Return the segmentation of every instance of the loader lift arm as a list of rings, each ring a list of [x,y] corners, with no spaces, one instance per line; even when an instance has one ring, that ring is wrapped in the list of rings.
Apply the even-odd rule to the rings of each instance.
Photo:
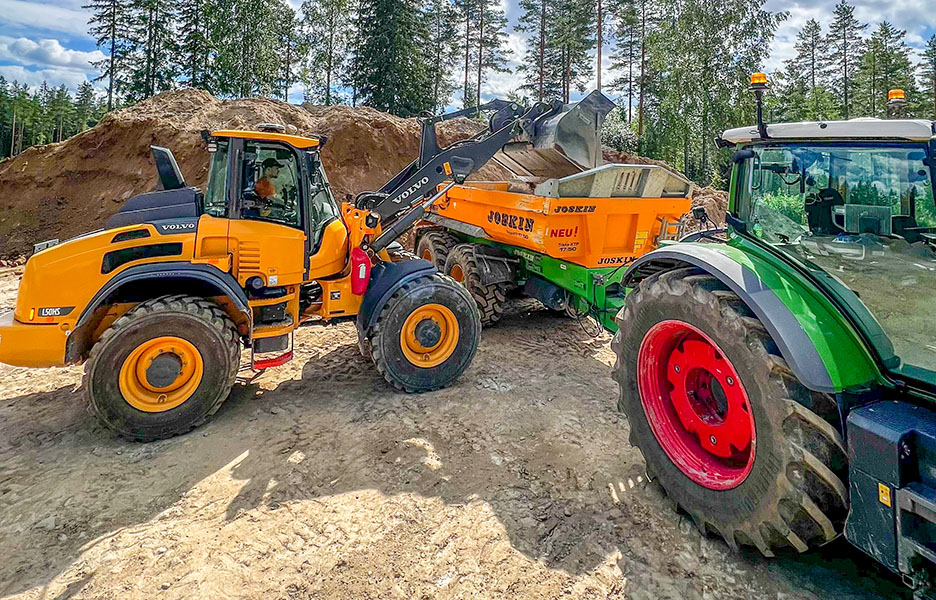
[[[407,227],[397,227],[403,219],[414,222],[427,209],[423,200],[428,194],[435,194],[438,185],[450,178],[460,182],[482,167],[500,150],[511,141],[532,141],[535,121],[561,112],[562,102],[538,103],[529,108],[504,100],[496,99],[479,106],[425,119],[422,123],[419,157],[398,173],[376,192],[365,192],[358,195],[354,203],[358,208],[367,209],[379,215],[385,230],[392,225],[394,230],[402,233]],[[457,142],[444,149],[439,147],[435,124],[446,120],[480,113],[485,111],[494,111],[487,128],[471,138]],[[381,235],[385,245],[393,240]]]

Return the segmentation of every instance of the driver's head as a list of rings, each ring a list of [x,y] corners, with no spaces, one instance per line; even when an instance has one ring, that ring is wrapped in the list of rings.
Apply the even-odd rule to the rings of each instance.
[[[262,162],[263,172],[263,177],[269,179],[274,179],[278,177],[279,169],[283,165],[274,158],[268,158]]]

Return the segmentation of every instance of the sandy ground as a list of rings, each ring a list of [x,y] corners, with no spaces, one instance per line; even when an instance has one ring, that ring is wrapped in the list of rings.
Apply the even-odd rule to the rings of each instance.
[[[454,388],[422,396],[394,393],[358,353],[351,324],[299,330],[297,360],[247,385],[239,385],[211,423],[183,437],[146,445],[122,442],[93,422],[76,391],[81,369],[27,370],[0,366],[0,596],[32,599],[103,598],[513,598],[844,599],[906,597],[899,583],[841,541],[808,555],[767,560],[752,552],[733,554],[721,540],[701,537],[644,476],[641,454],[627,444],[628,424],[615,410],[616,388],[609,375],[612,358],[606,335],[594,339],[577,322],[552,316],[528,302],[516,302],[498,327],[486,330],[473,365]],[[18,269],[0,270],[0,311],[12,307]]]

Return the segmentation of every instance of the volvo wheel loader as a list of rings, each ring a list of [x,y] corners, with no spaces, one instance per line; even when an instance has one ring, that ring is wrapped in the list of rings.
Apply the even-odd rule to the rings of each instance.
[[[249,349],[249,368],[257,372],[292,360],[293,331],[303,323],[355,319],[362,350],[391,384],[410,393],[433,390],[452,384],[473,359],[480,332],[479,312],[467,291],[425,260],[397,260],[387,251],[393,241],[414,224],[447,189],[484,165],[496,152],[549,152],[536,144],[539,133],[550,129],[549,122],[571,108],[556,102],[525,107],[497,99],[480,107],[423,120],[419,156],[378,191],[362,194],[352,203],[338,204],[333,198],[319,154],[326,138],[291,136],[283,125],[261,125],[254,131],[217,131],[203,134],[211,156],[208,187],[203,191],[187,186],[169,149],[152,147],[161,190],[133,197],[99,230],[62,243],[42,243],[26,265],[14,311],[0,316],[0,362],[18,366],[43,367],[85,363],[82,390],[99,421],[124,437],[145,441],[180,434],[207,420],[228,396],[241,365],[242,348]],[[442,150],[438,144],[434,125],[443,120],[482,111],[490,115],[486,130]]]
[[[765,124],[758,109],[758,124],[723,132],[719,145],[733,151],[727,240],[705,239],[667,245],[642,256],[627,269],[621,284],[630,291],[617,318],[615,378],[620,386],[619,408],[628,416],[631,442],[642,450],[649,473],[704,532],[721,535],[730,546],[751,545],[769,557],[782,548],[805,551],[843,537],[898,575],[922,597],[931,597],[936,577],[936,223],[936,122],[900,118]],[[757,73],[751,81],[759,106],[767,78]],[[899,107],[904,95],[897,89],[890,100]]]

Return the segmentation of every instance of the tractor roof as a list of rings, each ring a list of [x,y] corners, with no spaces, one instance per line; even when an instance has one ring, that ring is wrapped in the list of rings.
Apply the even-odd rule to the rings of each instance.
[[[926,141],[935,135],[934,122],[927,120],[883,120],[875,118],[857,118],[845,121],[808,122],[769,124],[767,130],[771,140],[785,141],[808,140],[893,140]],[[727,130],[720,136],[724,141],[735,144],[761,140],[756,125]]]
[[[212,133],[212,137],[224,137],[283,142],[299,149],[307,149],[316,147],[320,145],[320,139],[267,131],[235,130],[220,130]]]

